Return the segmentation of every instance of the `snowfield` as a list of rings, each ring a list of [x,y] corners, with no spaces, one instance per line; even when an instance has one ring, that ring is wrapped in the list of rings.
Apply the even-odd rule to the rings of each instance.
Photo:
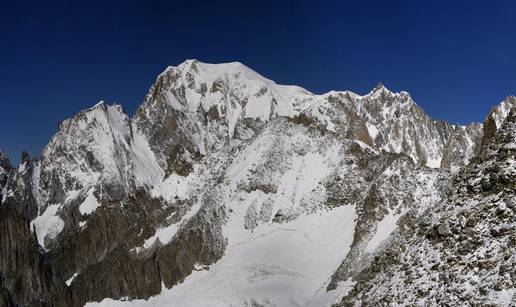
[[[326,287],[330,277],[345,257],[353,238],[356,214],[353,206],[344,206],[316,214],[302,216],[291,222],[282,224],[262,225],[255,228],[253,232],[247,231],[240,227],[246,238],[229,245],[222,259],[208,268],[195,271],[181,283],[170,289],[163,289],[161,294],[146,300],[118,301],[106,299],[99,303],[89,303],[85,306],[196,306],[245,306],[254,303],[276,306],[328,306],[347,288],[344,286],[334,291],[326,292]],[[245,211],[235,216],[242,218]]]

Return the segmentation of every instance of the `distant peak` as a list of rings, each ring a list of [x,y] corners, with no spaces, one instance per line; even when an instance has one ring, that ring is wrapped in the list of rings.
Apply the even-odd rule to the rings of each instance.
[[[91,110],[99,108],[101,108],[105,107],[106,104],[105,103],[103,100],[101,100],[98,102],[93,106],[89,108]]]
[[[27,151],[23,150],[21,154],[21,164],[28,163],[30,161],[30,157]]]
[[[382,82],[378,82],[374,89],[372,90],[387,90],[387,89],[383,84]]]
[[[370,95],[371,95],[384,92],[389,93],[394,93],[388,89],[388,88],[384,86],[382,82],[379,82],[373,89],[369,94]]]
[[[194,79],[200,82],[209,83],[220,78],[241,79],[245,79],[251,82],[261,82],[270,85],[275,85],[276,83],[272,80],[266,78],[244,64],[236,61],[232,62],[220,63],[213,64],[209,63],[205,63],[195,59],[188,59],[176,66],[169,66],[158,76],[158,80],[163,77],[170,76],[174,76],[174,80],[177,78],[186,78],[188,83]]]
[[[116,102],[113,102],[111,106],[107,106],[118,111],[122,113],[125,113],[123,106],[123,105]]]
[[[507,96],[506,99],[497,105],[491,108],[491,112],[487,115],[486,120],[490,117],[495,121],[497,129],[498,128],[500,128],[503,122],[508,115],[509,115],[511,108],[516,107],[516,98],[513,96]]]
[[[196,59],[187,59],[181,64],[179,65],[190,65],[192,64],[200,62]]]
[[[203,64],[201,62],[196,59],[188,59],[178,65],[177,68],[188,69],[196,68],[196,67],[199,63]]]
[[[195,72],[204,71],[223,73],[226,72],[231,72],[248,71],[257,74],[256,72],[244,64],[238,61],[221,63],[207,63],[200,61],[196,59],[188,59],[176,66],[168,66],[164,73],[165,73],[171,70],[190,71],[194,70]]]
[[[9,160],[7,155],[1,148],[0,151],[0,169],[5,163],[9,164]]]
[[[96,118],[104,116],[108,114],[112,115],[117,113],[123,116],[127,116],[122,105],[114,102],[110,105],[102,100],[97,103],[91,107],[84,109],[79,112],[73,117],[69,119],[70,120],[77,118],[81,118],[86,115],[88,118]],[[58,127],[60,128],[63,123],[62,121]],[[67,119],[63,122],[69,121]]]
[[[1,173],[1,168],[7,169],[10,164],[9,159],[6,153],[0,149],[0,171]]]

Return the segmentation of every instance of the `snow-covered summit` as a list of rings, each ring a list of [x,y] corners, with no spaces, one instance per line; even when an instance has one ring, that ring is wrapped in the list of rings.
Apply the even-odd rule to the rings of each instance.
[[[497,106],[493,107],[488,117],[492,117],[494,120],[496,124],[497,129],[500,128],[503,122],[508,115],[510,111],[510,109],[516,106],[516,97],[514,96],[508,96],[504,101],[500,102]]]
[[[40,158],[34,162],[32,171],[34,197],[38,207],[38,215],[43,216],[53,209],[51,216],[58,216],[60,211],[65,208],[78,206],[94,194],[100,200],[104,198],[111,199],[120,199],[139,187],[150,187],[160,182],[163,177],[163,172],[155,160],[154,156],[145,139],[138,130],[133,128],[130,118],[123,112],[122,106],[117,104],[109,105],[101,101],[92,107],[79,112],[72,118],[63,121],[59,125],[58,131],[45,148]],[[43,243],[48,234],[52,240],[62,229],[61,225],[57,230],[51,233],[39,232],[39,238]],[[55,219],[58,224],[63,225],[61,220]]]
[[[390,95],[394,95],[399,94],[393,92],[386,87],[385,87],[383,83],[379,82],[368,94],[364,95],[366,96],[370,99],[375,99],[379,98],[383,95],[389,96]]]
[[[197,154],[204,155],[214,146],[219,146],[232,139],[245,139],[253,136],[257,132],[249,126],[251,122],[263,123],[278,117],[296,118],[304,115],[313,124],[327,130],[355,138],[380,150],[407,154],[417,163],[421,163],[433,167],[440,167],[442,162],[451,159],[444,154],[454,132],[453,127],[447,123],[433,120],[415,103],[408,92],[395,93],[380,84],[369,93],[363,96],[347,91],[333,91],[320,95],[313,94],[301,87],[280,85],[262,76],[241,63],[208,64],[193,60],[188,60],[176,67],[169,67],[159,76],[134,118],[135,123],[151,138],[159,139],[155,131],[160,130],[157,126],[168,126],[167,135],[172,136],[181,141],[188,152],[183,154],[182,160],[189,161]],[[154,149],[162,167],[167,168],[167,157],[175,146],[166,140],[160,140]],[[463,136],[459,136],[461,144],[470,144],[478,136],[467,133]],[[478,127],[467,131],[475,134],[479,131]],[[461,145],[463,151],[469,150],[466,146]],[[472,155],[472,151],[466,154],[467,158]]]

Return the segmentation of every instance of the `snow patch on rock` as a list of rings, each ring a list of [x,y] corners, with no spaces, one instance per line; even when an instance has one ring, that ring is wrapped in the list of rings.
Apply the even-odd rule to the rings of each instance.
[[[45,244],[45,238],[53,239],[63,230],[64,226],[64,222],[57,214],[60,207],[58,204],[54,204],[47,207],[45,211],[40,215],[35,218],[31,223],[31,228],[35,228],[36,233],[38,242],[42,247],[46,249]]]
[[[79,207],[79,210],[82,215],[89,215],[93,213],[100,205],[99,201],[97,199],[94,194],[95,189],[90,189],[90,190],[87,195],[87,196],[83,202]]]
[[[369,241],[367,245],[365,250],[370,253],[375,251],[381,243],[387,239],[393,231],[397,228],[397,223],[398,219],[404,214],[394,214],[391,210],[389,212],[377,225],[376,231],[373,237]]]

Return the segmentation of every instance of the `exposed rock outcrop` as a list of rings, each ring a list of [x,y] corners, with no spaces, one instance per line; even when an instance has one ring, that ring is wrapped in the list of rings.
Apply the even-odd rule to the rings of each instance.
[[[29,221],[15,208],[4,203],[0,208],[0,302],[6,306],[69,306],[69,294],[62,280],[54,274],[46,254],[40,248],[34,235],[29,228]]]
[[[515,256],[516,214],[516,108],[513,108],[502,123],[500,129],[491,135],[482,149],[482,154],[477,157],[454,178],[453,185],[445,202],[429,209],[424,215],[407,225],[392,239],[390,247],[376,257],[371,266],[362,272],[356,279],[357,283],[346,298],[342,301],[342,305],[379,305],[402,304],[433,305],[455,305],[467,302],[474,305],[502,305],[507,306],[516,304],[516,260]],[[488,123],[485,129],[491,129]]]

